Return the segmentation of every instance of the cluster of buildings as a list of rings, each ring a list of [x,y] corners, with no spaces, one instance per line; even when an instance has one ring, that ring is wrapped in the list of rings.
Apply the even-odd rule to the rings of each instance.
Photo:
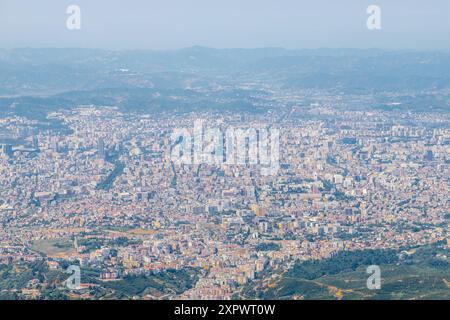
[[[229,299],[261,272],[272,269],[286,269],[297,259],[317,259],[329,257],[342,250],[389,248],[426,244],[447,239],[450,207],[450,119],[434,113],[410,114],[378,111],[341,111],[328,105],[293,106],[286,104],[278,110],[263,114],[208,113],[168,114],[159,117],[121,112],[113,107],[82,106],[73,110],[50,113],[49,118],[62,123],[71,130],[62,136],[50,130],[34,130],[35,122],[18,117],[1,120],[0,130],[24,141],[0,145],[0,263],[14,263],[45,258],[51,268],[59,269],[61,261],[76,261],[80,266],[101,269],[100,281],[113,281],[127,275],[154,273],[168,269],[199,268],[200,278],[191,289],[174,298]],[[258,164],[176,164],[171,161],[171,133],[178,128],[191,128],[199,118],[207,125],[225,129],[229,126],[244,128],[274,127],[280,130],[279,169],[275,175],[262,175]],[[38,246],[45,242],[69,241],[68,250],[49,253]]]

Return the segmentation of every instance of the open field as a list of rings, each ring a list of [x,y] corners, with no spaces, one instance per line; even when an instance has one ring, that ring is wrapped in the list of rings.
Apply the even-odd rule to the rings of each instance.
[[[71,239],[62,238],[60,239],[47,239],[34,241],[31,247],[31,249],[45,254],[46,255],[53,258],[64,258],[76,252]]]

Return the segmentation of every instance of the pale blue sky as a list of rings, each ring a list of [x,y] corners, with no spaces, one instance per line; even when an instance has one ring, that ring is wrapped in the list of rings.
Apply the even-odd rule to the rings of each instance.
[[[6,48],[19,47],[78,47],[124,49],[173,49],[197,45],[221,48],[285,47],[294,49],[328,47],[335,47],[446,50],[450,49],[450,0],[309,0],[125,0],[0,0],[0,47]],[[369,31],[366,27],[366,7],[371,4],[379,5],[382,10],[382,31]],[[80,5],[82,14],[82,27],[80,31],[67,31],[66,26],[66,7],[71,4]]]

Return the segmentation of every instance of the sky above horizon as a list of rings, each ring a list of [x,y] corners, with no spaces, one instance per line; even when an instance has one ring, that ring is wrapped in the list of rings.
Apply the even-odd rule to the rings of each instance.
[[[113,49],[175,49],[197,45],[218,48],[237,48],[282,47],[292,49],[315,48],[367,48],[433,50],[450,50],[450,0],[420,0],[281,0],[114,0],[0,0],[0,48],[33,47],[75,47]],[[78,5],[81,10],[81,30],[68,30],[65,23],[69,16],[66,12],[68,5]],[[365,24],[369,16],[366,12],[368,5],[378,5],[381,10],[381,30],[369,30]]]

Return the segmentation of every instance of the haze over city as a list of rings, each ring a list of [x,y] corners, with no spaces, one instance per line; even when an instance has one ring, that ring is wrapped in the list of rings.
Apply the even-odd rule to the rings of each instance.
[[[0,300],[170,300],[165,316],[211,318],[225,310],[232,315],[278,316],[293,313],[286,305],[300,311],[303,300],[450,300],[450,92],[449,1],[328,1],[210,0],[130,1],[18,1],[0,0]],[[276,300],[290,300],[281,306]]]
[[[121,0],[69,0],[56,1],[52,0],[31,1],[21,0],[1,0],[0,5],[0,47],[8,48],[23,47],[70,47],[116,49],[177,49],[196,45],[219,48],[240,48],[283,47],[291,49],[314,48],[363,48],[445,50],[450,49],[447,39],[450,32],[450,23],[448,19],[450,4],[447,0],[435,0],[431,2],[416,0],[391,1],[387,0],[370,1],[366,0],[359,1],[347,0],[338,1],[322,0],[314,1],[280,0],[217,1],[199,0],[186,1],[180,0],[161,1],[129,0],[125,6]],[[81,8],[82,20],[82,29],[75,32],[65,29],[66,8],[73,3]],[[375,32],[366,29],[367,11],[369,5],[378,5],[382,11],[382,29]]]

